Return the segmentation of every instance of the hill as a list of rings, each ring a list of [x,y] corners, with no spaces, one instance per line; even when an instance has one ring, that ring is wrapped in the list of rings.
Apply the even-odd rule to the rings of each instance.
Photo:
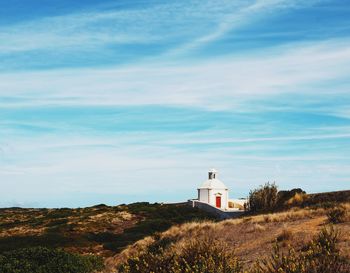
[[[163,231],[175,224],[206,219],[213,219],[213,217],[204,212],[198,210],[184,205],[154,204],[143,202],[126,205],[113,206],[99,205],[92,207],[72,209],[65,208],[57,209],[34,209],[12,208],[0,209],[0,252],[35,246],[62,248],[69,251],[82,254],[93,253],[105,257],[110,256],[121,250],[126,246],[146,236],[158,231]]]
[[[183,204],[151,204],[143,202],[126,205],[113,206],[99,205],[87,208],[37,209],[10,208],[0,209],[0,266],[7,266],[10,259],[12,264],[21,265],[25,262],[27,269],[21,271],[14,268],[3,273],[23,273],[34,272],[57,273],[62,269],[38,269],[37,264],[33,265],[34,258],[49,257],[43,268],[59,264],[66,268],[64,272],[81,272],[86,273],[98,270],[105,273],[115,272],[117,268],[128,263],[141,255],[155,251],[162,262],[169,253],[174,257],[181,254],[190,243],[211,250],[212,245],[218,246],[220,251],[223,247],[225,255],[234,255],[246,270],[256,261],[270,256],[273,250],[274,242],[278,241],[282,250],[286,251],[292,246],[297,252],[306,248],[305,244],[311,241],[331,220],[339,233],[337,246],[343,259],[350,259],[350,223],[348,217],[343,217],[341,221],[337,222],[339,211],[347,213],[350,208],[350,191],[323,193],[309,195],[294,207],[290,207],[289,203],[279,212],[245,216],[241,218],[222,221],[217,220],[207,213]],[[284,196],[290,194],[285,191]]]
[[[111,258],[107,259],[105,273],[110,273],[123,264],[130,266],[141,263],[152,264],[155,258],[159,264],[170,255],[177,255],[188,258],[188,253],[199,251],[202,256],[201,245],[206,245],[209,249],[212,245],[217,246],[210,255],[214,255],[217,251],[218,257],[229,253],[242,263],[243,270],[249,270],[256,261],[267,259],[271,256],[276,242],[280,250],[288,254],[288,250],[301,251],[306,248],[313,238],[317,237],[325,228],[334,229],[329,227],[331,211],[350,211],[350,202],[339,204],[324,204],[319,206],[303,208],[293,208],[288,211],[250,216],[217,222],[207,221],[188,223],[179,226],[175,226],[155,236],[145,238],[130,246],[125,250]],[[337,238],[337,247],[342,258],[350,262],[350,224],[349,217],[345,217],[341,223],[334,222],[334,227]],[[350,263],[347,268],[340,272],[350,272]],[[303,271],[277,271],[281,272],[305,272]],[[216,272],[240,272],[242,271],[222,271]],[[260,272],[278,272],[273,270]],[[137,272],[128,270],[124,272]],[[139,272],[148,272],[140,270]]]
[[[102,269],[105,259],[114,255],[136,241],[157,232],[164,231],[172,226],[186,222],[197,221],[214,218],[206,213],[182,204],[182,205],[151,204],[142,202],[126,205],[113,206],[99,205],[93,207],[72,209],[65,208],[59,209],[34,209],[12,208],[0,209],[0,273],[7,273],[87,273]]]

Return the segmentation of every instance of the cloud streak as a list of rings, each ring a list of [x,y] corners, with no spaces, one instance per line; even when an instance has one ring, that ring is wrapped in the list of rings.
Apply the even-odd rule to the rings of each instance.
[[[67,64],[71,58],[79,58],[80,62],[84,61],[77,56],[77,52],[88,54],[87,59],[92,58],[89,66],[98,65],[98,56],[94,59],[90,56],[99,55],[118,60],[125,57],[127,62],[134,60],[133,55],[138,56],[140,60],[147,56],[164,59],[174,57],[214,42],[233,30],[238,29],[281,11],[286,10],[305,8],[318,2],[314,1],[303,2],[295,0],[291,1],[282,0],[232,1],[221,1],[219,5],[216,1],[207,0],[205,1],[181,1],[174,3],[152,3],[146,7],[136,7],[129,9],[105,9],[97,8],[88,12],[84,11],[52,17],[45,17],[33,20],[0,27],[0,56],[14,58],[21,62],[30,60],[39,65],[35,60],[24,55],[32,54],[50,65],[55,66],[54,60],[47,60],[55,57],[64,58]],[[19,64],[7,60],[2,69],[7,70],[13,66],[18,68]],[[134,47],[140,46],[141,55],[137,50],[130,51],[130,45]],[[146,54],[147,46],[152,46],[152,50]]]
[[[304,94],[344,94],[350,83],[347,78],[350,72],[350,48],[345,40],[334,40],[310,45],[300,44],[290,48],[277,48],[249,56],[202,61],[197,63],[161,63],[150,65],[146,63],[142,65],[103,69],[60,70],[44,72],[28,72],[4,73],[0,74],[0,95],[2,100],[1,107],[47,105],[154,105],[193,106],[216,109],[234,107],[242,100],[274,95],[291,93]],[[343,86],[330,88],[329,84],[335,81],[343,81]]]
[[[198,37],[193,40],[178,47],[167,53],[171,55],[175,55],[182,54],[215,41],[225,36],[227,33],[246,25],[265,17],[270,16],[276,12],[286,9],[292,9],[304,7],[315,4],[317,1],[311,1],[307,3],[299,1],[270,0],[269,0],[264,0],[258,1],[251,2],[247,5],[244,5],[232,12],[223,16],[222,20],[218,24],[215,29],[210,32]]]
[[[123,10],[97,10],[93,11],[38,19],[33,21],[0,28],[0,38],[2,42],[0,46],[0,52],[4,54],[19,51],[42,50],[76,47],[80,48],[101,46],[107,44],[121,44],[150,43],[159,42],[163,40],[176,39],[187,38],[191,36],[193,29],[189,28],[185,28],[181,26],[190,23],[196,24],[200,27],[199,32],[205,31],[203,29],[211,24],[220,24],[222,16],[240,8],[246,5],[241,2],[234,3],[224,2],[217,6],[213,1],[202,1],[200,5],[195,1],[181,1],[177,3],[167,3],[155,5],[142,9],[138,8]],[[199,23],[198,19],[208,22],[202,26]],[[181,32],[177,31],[181,28]]]

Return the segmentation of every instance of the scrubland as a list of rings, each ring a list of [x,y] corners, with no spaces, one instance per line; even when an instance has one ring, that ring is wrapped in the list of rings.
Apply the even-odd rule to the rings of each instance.
[[[143,258],[148,265],[156,260],[158,265],[167,259],[176,257],[185,258],[189,250],[196,253],[202,244],[208,249],[214,247],[212,255],[229,255],[227,262],[240,261],[241,271],[218,269],[217,264],[211,265],[219,272],[251,272],[253,265],[258,261],[268,260],[274,252],[276,247],[283,253],[291,250],[296,252],[305,250],[306,246],[318,237],[320,233],[326,230],[336,233],[336,247],[339,251],[339,256],[346,260],[350,260],[350,226],[349,215],[343,215],[341,221],[332,223],[329,216],[331,212],[340,208],[346,212],[350,211],[350,203],[337,204],[302,208],[292,208],[287,211],[249,216],[217,222],[205,221],[188,223],[172,227],[166,231],[143,239],[130,246],[120,253],[106,260],[106,268],[104,272],[116,272],[118,268],[122,272],[135,272],[133,265],[141,266]],[[179,271],[174,270],[170,272],[184,272],[183,268]],[[211,254],[204,253],[210,260]],[[157,257],[149,257],[150,253]],[[195,272],[194,266],[190,269]],[[139,272],[147,272],[140,269]],[[274,272],[272,271],[260,271],[264,272]],[[301,271],[289,271],[293,272],[303,272]],[[192,248],[197,245],[197,249]],[[126,270],[130,266],[130,271]],[[217,272],[208,270],[207,272]]]
[[[120,272],[127,273],[137,272],[176,273],[186,272],[190,273],[278,273],[350,273],[350,245],[350,191],[343,192],[307,195],[301,192],[285,191],[283,195],[286,201],[280,204],[281,198],[274,203],[274,212],[261,212],[247,213],[241,218],[220,221],[206,213],[183,204],[159,204],[139,203],[115,206],[98,205],[93,207],[70,209],[30,209],[14,208],[0,209],[0,273],[87,273],[91,272],[112,273]],[[255,191],[261,200],[269,200],[265,195]]]
[[[66,208],[58,209],[32,209],[12,208],[0,209],[0,273],[88,273],[100,269],[105,259],[114,255],[135,242],[156,232],[164,231],[172,226],[187,222],[214,218],[206,213],[182,204],[182,205],[151,204],[143,202],[126,205],[113,206],[99,205],[93,207],[70,209]]]

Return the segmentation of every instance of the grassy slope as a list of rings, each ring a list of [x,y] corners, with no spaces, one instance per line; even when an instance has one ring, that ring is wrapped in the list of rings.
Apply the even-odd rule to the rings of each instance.
[[[164,232],[156,238],[150,237],[144,239],[129,247],[121,253],[111,258],[107,258],[107,267],[105,272],[110,272],[127,258],[145,249],[158,242],[171,242],[169,245],[170,251],[181,251],[181,247],[183,243],[194,238],[198,239],[202,238],[211,237],[218,241],[222,241],[235,251],[236,255],[244,261],[246,266],[250,265],[259,258],[267,257],[271,253],[273,244],[277,238],[281,241],[282,246],[286,248],[290,245],[299,249],[312,239],[324,226],[328,224],[326,215],[328,208],[316,207],[311,208],[295,208],[288,211],[254,216],[248,216],[238,219],[227,220],[219,222],[212,222],[208,221],[193,223],[187,223],[180,226],[175,226]],[[341,250],[342,254],[350,258],[350,223],[348,219],[347,222],[335,225],[341,231],[339,246]],[[350,203],[345,203],[347,210],[350,211]]]
[[[33,246],[58,247],[74,252],[83,254],[92,253],[106,257],[114,255],[122,250],[124,247],[158,231],[164,231],[173,225],[200,219],[210,219],[210,216],[205,213],[183,205],[168,205],[141,203],[117,206],[113,207],[101,205],[87,208],[71,209],[26,209],[16,208],[0,209],[0,252]]]

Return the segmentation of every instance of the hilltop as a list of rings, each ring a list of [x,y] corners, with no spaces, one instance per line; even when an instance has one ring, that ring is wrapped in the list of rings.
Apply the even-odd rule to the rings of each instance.
[[[22,250],[44,247],[36,252],[25,252],[25,255],[42,255],[63,256],[67,254],[77,255],[65,258],[70,261],[76,259],[78,264],[84,264],[84,269],[68,271],[66,272],[90,272],[98,270],[104,273],[112,273],[119,267],[146,253],[154,251],[161,257],[169,255],[182,255],[189,243],[204,246],[211,244],[224,248],[224,253],[234,253],[236,259],[241,261],[243,268],[247,269],[259,259],[269,258],[276,241],[284,252],[293,247],[297,252],[301,250],[326,227],[332,222],[338,234],[337,247],[341,256],[345,259],[350,259],[350,226],[349,217],[345,217],[339,222],[330,219],[330,215],[340,212],[348,213],[350,209],[350,191],[337,192],[307,195],[302,201],[291,206],[283,207],[281,211],[251,215],[247,214],[240,218],[219,221],[209,214],[184,204],[151,204],[143,202],[126,205],[113,206],[99,205],[85,208],[39,209],[10,208],[0,209],[0,266],[2,261],[1,255],[11,255],[17,259],[23,256]],[[65,252],[47,252],[46,248],[51,249],[61,249]],[[294,195],[291,200],[296,200]]]

